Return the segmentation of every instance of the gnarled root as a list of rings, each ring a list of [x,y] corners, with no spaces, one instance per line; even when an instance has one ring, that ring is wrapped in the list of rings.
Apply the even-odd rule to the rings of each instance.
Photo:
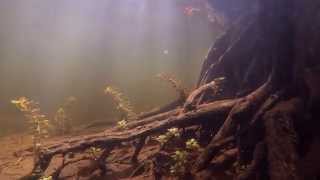
[[[262,179],[258,177],[262,174],[259,174],[259,173],[266,159],[266,148],[264,142],[258,142],[256,146],[253,155],[253,159],[251,163],[247,168],[245,172],[242,173],[236,177],[236,180],[247,180]]]
[[[175,116],[171,116],[172,114],[176,114],[176,111],[166,113],[163,115],[159,115],[141,120],[130,122],[127,129],[123,131],[117,128],[109,129],[104,132],[85,136],[81,136],[61,141],[53,142],[45,146],[45,150],[41,152],[42,155],[36,163],[33,171],[28,177],[41,177],[50,164],[51,160],[55,155],[82,152],[91,147],[101,147],[103,150],[107,147],[115,147],[124,142],[127,142],[153,135],[165,131],[169,128],[174,127],[185,127],[195,125],[201,123],[207,117],[214,115],[220,116],[229,112],[236,102],[238,100],[225,100],[223,101],[217,101],[209,104],[201,105],[197,110],[180,115]],[[137,156],[143,145],[144,144],[139,144],[142,146],[137,148],[134,156]]]
[[[286,101],[281,102],[269,111],[268,111],[264,117],[265,122],[266,134],[266,143],[268,151],[269,174],[271,179],[292,180],[298,180],[302,178],[299,172],[298,165],[299,158],[296,147],[297,145],[297,134],[293,123],[294,119],[299,118],[299,115],[302,115],[301,110],[303,110],[303,102],[298,98],[293,98]]]
[[[272,92],[272,87],[270,79],[267,82],[255,91],[243,98],[240,98],[230,112],[227,118],[222,126],[215,136],[212,139],[210,143],[205,150],[200,156],[197,161],[196,168],[194,168],[198,171],[206,167],[214,156],[216,152],[211,149],[215,146],[216,142],[226,138],[235,134],[238,126],[241,122],[241,121],[245,119],[249,119],[255,112],[259,106],[268,96]]]

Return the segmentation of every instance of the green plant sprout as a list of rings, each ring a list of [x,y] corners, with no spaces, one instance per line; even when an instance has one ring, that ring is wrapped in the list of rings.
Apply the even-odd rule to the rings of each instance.
[[[102,150],[100,148],[92,147],[88,149],[88,152],[90,156],[93,160],[97,160],[101,154],[102,152]]]
[[[180,133],[178,128],[172,128],[168,129],[167,135],[169,136],[176,137],[180,137]]]
[[[163,145],[168,142],[168,137],[165,135],[160,135],[155,139],[162,145]]]
[[[127,123],[129,123],[125,120],[120,120],[122,121],[118,121],[117,124],[118,128],[121,129],[127,129]]]
[[[35,156],[35,158],[38,158],[42,143],[43,139],[48,137],[49,133],[49,125],[50,127],[49,121],[45,115],[41,113],[40,108],[38,103],[25,97],[21,97],[16,100],[12,100],[11,103],[13,103],[24,115],[28,121],[30,129],[30,134],[32,135],[33,143],[33,148]]]
[[[189,156],[187,151],[182,150],[178,150],[170,157],[174,160],[174,164],[170,167],[170,172],[171,174],[179,176],[185,174],[186,172],[186,166],[188,162],[188,156]]]
[[[53,180],[53,177],[51,176],[47,176],[49,177],[43,177],[38,180]]]
[[[200,150],[200,146],[198,142],[193,138],[186,141],[185,146],[186,144],[186,150],[178,150],[170,157],[172,158],[174,162],[172,166],[170,168],[170,173],[177,176],[181,176],[185,174],[187,172],[188,164],[188,159],[190,159],[192,152],[196,152]]]
[[[200,146],[198,142],[193,138],[191,139],[189,139],[186,143],[186,147],[188,150],[195,151],[199,151],[200,150]]]
[[[171,139],[180,137],[180,133],[178,128],[171,128],[169,129],[168,129],[166,133],[164,135],[160,135],[155,139],[162,145],[163,145],[170,141]]]

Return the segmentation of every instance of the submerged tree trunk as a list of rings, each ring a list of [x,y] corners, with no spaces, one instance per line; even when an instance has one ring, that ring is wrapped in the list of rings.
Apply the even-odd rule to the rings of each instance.
[[[242,34],[248,45],[242,44],[241,48],[251,48],[250,53],[245,55],[245,57],[239,55],[229,59],[226,53],[238,53],[240,47],[232,51],[220,52],[219,60],[215,59],[206,59],[202,72],[209,72],[201,74],[199,83],[206,83],[217,76],[222,75],[232,80],[228,83],[237,84],[232,81],[236,80],[243,84],[235,88],[236,90],[232,92],[232,96],[237,96],[258,85],[261,80],[265,79],[264,71],[258,71],[264,69],[269,73],[274,73],[272,85],[274,87],[269,96],[278,91],[284,91],[280,98],[287,103],[274,103],[262,113],[268,116],[254,118],[257,123],[249,124],[251,117],[258,117],[249,114],[251,108],[249,108],[240,104],[235,106],[229,115],[233,119],[227,118],[220,130],[214,137],[204,153],[199,157],[196,169],[199,170],[205,168],[210,161],[215,156],[210,147],[222,138],[230,137],[230,133],[223,136],[221,133],[227,131],[235,133],[233,129],[237,126],[239,140],[237,145],[240,150],[239,157],[244,156],[249,153],[249,157],[242,157],[250,160],[246,162],[254,161],[253,152],[255,146],[258,142],[263,141],[267,144],[267,165],[270,179],[303,179],[304,172],[298,169],[299,165],[303,160],[303,155],[306,150],[304,146],[310,146],[306,141],[304,133],[311,130],[309,125],[317,125],[317,116],[313,109],[319,106],[319,70],[320,64],[319,57],[319,30],[320,20],[319,16],[320,4],[318,1],[296,1],[282,0],[278,1],[268,0],[261,0],[259,3],[260,10],[259,10],[257,23],[252,23],[248,29],[248,36]],[[256,109],[263,104],[254,99],[252,107]],[[259,81],[247,81],[250,75],[258,76]],[[215,44],[221,48],[222,41],[226,41],[227,32],[223,38],[219,39],[219,44]],[[300,124],[310,124],[303,126],[309,129],[300,129],[300,135],[297,131]],[[317,141],[318,135],[313,134],[308,137]],[[241,63],[251,64],[246,68],[241,68]],[[250,39],[256,39],[254,46],[250,45]],[[204,94],[205,100],[211,100],[210,95]],[[293,100],[288,100],[294,98],[299,99],[299,105]],[[213,48],[210,55],[214,54],[218,48]],[[254,34],[249,29],[259,29]],[[259,127],[261,131],[256,131],[251,129]],[[290,112],[286,109],[295,106]],[[235,65],[227,64],[232,60]],[[234,70],[233,66],[238,66],[239,69]],[[216,73],[223,68],[223,73]],[[320,174],[314,174],[313,178],[317,177]],[[259,136],[256,139],[251,136]],[[247,21],[252,20],[248,17]],[[294,113],[294,117],[290,116]]]

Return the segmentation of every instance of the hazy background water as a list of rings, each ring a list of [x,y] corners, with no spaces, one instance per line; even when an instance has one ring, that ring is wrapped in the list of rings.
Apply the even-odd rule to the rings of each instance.
[[[75,106],[76,112],[76,120],[79,122],[104,119],[113,121],[117,115],[111,100],[102,93],[104,88],[107,84],[117,86],[128,97],[138,112],[156,107],[172,100],[176,95],[169,85],[155,78],[157,73],[165,73],[174,75],[189,89],[193,87],[199,73],[202,61],[218,32],[211,25],[205,15],[186,16],[175,0],[15,0],[0,0],[0,7],[0,134],[14,131],[22,127],[25,123],[21,114],[10,103],[11,99],[21,96],[26,96],[39,102],[44,112],[51,116],[69,95],[75,96],[78,100]]]

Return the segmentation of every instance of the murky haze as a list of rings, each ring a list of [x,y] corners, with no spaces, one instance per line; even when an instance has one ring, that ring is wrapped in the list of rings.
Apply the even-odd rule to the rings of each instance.
[[[10,103],[10,99],[24,95],[41,103],[42,108],[49,116],[53,114],[66,97],[71,96],[77,97],[76,110],[76,121],[107,119],[111,120],[116,117],[115,110],[110,99],[103,94],[103,90],[106,85],[113,85],[119,88],[130,100],[138,112],[155,107],[170,101],[175,97],[175,92],[169,85],[155,78],[156,73],[165,73],[175,75],[188,89],[192,88],[200,70],[201,63],[210,45],[217,34],[210,24],[205,15],[186,16],[182,11],[180,5],[171,0],[44,0],[0,0],[0,128],[0,134],[16,130],[24,122],[23,117]]]

